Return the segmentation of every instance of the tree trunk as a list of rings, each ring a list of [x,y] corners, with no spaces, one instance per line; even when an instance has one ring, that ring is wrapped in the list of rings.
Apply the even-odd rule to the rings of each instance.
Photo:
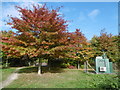
[[[8,65],[8,59],[6,59],[6,65],[5,63],[7,69]]]
[[[31,64],[32,63],[28,62],[28,65],[31,66]]]
[[[39,58],[38,70],[38,75],[41,75],[42,74],[41,63],[41,59]]]
[[[86,61],[86,71],[88,74],[88,61]]]
[[[48,67],[49,71],[52,69],[50,68],[51,66],[51,62],[48,58]]]
[[[84,62],[84,72],[86,72],[86,62]]]
[[[85,62],[84,63],[84,72],[88,73],[88,61],[87,61]]]
[[[80,63],[78,59],[78,69],[80,69]]]
[[[28,65],[31,66],[31,61],[28,55],[27,56]]]

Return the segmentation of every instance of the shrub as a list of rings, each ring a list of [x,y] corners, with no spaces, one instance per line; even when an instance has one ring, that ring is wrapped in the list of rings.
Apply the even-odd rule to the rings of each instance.
[[[66,68],[71,65],[68,63],[62,63],[61,66],[61,68]]]
[[[75,69],[77,67],[73,66],[68,66],[69,69]]]
[[[84,65],[81,65],[80,68],[84,69]]]

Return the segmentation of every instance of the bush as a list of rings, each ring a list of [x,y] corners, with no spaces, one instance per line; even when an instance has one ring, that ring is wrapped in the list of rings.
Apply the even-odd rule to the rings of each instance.
[[[120,84],[119,79],[118,77],[115,77],[110,79],[105,80],[105,82],[99,86],[100,88],[113,90],[119,90],[120,86],[119,88],[119,82]],[[104,85],[104,83],[105,83],[105,84]]]
[[[11,63],[3,63],[2,66],[2,68],[8,68],[10,64]]]
[[[61,68],[66,68],[71,65],[68,63],[62,63],[61,66]]]
[[[77,61],[75,60],[68,60],[68,63],[72,66],[77,66]]]
[[[73,66],[68,66],[69,69],[75,69],[77,67]]]
[[[81,65],[80,68],[83,69],[84,69],[84,65]]]

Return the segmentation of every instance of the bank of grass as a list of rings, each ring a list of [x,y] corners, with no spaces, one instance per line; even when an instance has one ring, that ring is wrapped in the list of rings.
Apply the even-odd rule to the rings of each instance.
[[[117,75],[113,74],[93,74],[89,73],[91,74],[84,73],[84,72],[79,70],[65,69],[61,70],[57,68],[52,69],[50,72],[46,70],[48,68],[43,68],[43,72],[42,76],[39,76],[37,73],[37,67],[29,67],[31,68],[26,68],[22,69],[19,73],[21,74],[18,79],[14,81],[8,86],[5,88],[118,88],[118,84],[117,79],[118,81]]]
[[[0,77],[0,82],[6,80],[8,76],[9,76],[17,69],[15,68],[5,68],[3,69],[4,68],[0,69],[0,75],[1,79]]]

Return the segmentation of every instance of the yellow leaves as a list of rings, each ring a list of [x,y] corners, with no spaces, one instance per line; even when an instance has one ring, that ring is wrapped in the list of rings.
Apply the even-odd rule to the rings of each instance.
[[[54,48],[53,47],[50,51],[52,52],[56,52],[61,51],[66,47],[62,46],[58,46]]]
[[[53,43],[44,41],[43,40],[41,44],[51,45],[55,44]]]

